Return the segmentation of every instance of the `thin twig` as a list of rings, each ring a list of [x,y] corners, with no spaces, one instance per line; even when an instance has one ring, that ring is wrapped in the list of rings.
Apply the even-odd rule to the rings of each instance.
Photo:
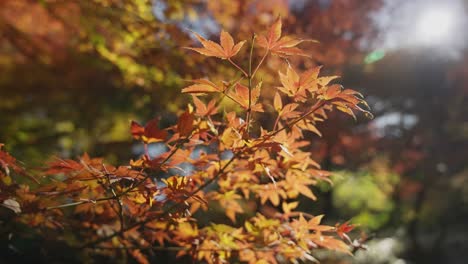
[[[160,169],[172,156],[176,154],[176,153],[182,146],[186,141],[187,140],[183,140],[179,142],[178,142],[174,149],[162,162],[158,164],[158,169]],[[145,181],[151,177],[150,173],[149,175],[148,173],[142,180],[138,182],[134,185],[122,192],[119,196],[119,197],[124,195],[135,189],[145,182]]]
[[[110,175],[107,169],[103,163],[103,167],[106,172],[106,177],[108,182],[109,188],[110,189],[113,196],[116,201],[118,206],[118,210],[116,213],[118,214],[119,218],[120,226],[120,230],[123,230],[125,227],[124,214],[123,209],[123,205],[122,201],[112,185],[111,181],[110,180]]]
[[[237,157],[235,154],[231,159],[226,162],[226,163],[218,172],[214,177],[208,180],[203,184],[199,186],[196,190],[193,191],[188,195],[180,202],[173,205],[165,210],[161,215],[150,217],[142,221],[140,221],[128,226],[124,229],[118,232],[116,232],[108,236],[103,237],[85,244],[78,248],[87,248],[92,247],[120,235],[132,229],[146,224],[156,219],[161,218],[168,215],[197,193],[205,188],[219,178],[224,173],[227,168]]]
[[[106,197],[95,199],[90,199],[74,202],[69,203],[56,206],[47,207],[43,210],[49,210],[62,208],[74,206],[89,203],[95,203],[104,201],[113,200],[117,197],[119,198],[129,193],[134,191],[137,187],[144,183],[151,175],[147,174],[144,178],[121,193],[117,194],[110,197]],[[185,141],[185,140],[178,143],[175,148],[159,165],[158,169],[168,161],[181,147]]]
[[[57,206],[53,206],[47,207],[43,210],[50,210],[64,208],[68,207],[75,206],[88,203],[94,203],[97,201],[91,200],[84,200],[80,201],[70,203],[64,204],[62,204]]]
[[[278,115],[276,119],[275,120],[273,128],[273,131],[275,131],[278,125],[280,117],[281,117],[280,113],[278,113]]]

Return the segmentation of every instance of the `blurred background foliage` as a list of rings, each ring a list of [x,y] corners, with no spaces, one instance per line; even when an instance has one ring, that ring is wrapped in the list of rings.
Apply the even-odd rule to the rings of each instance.
[[[365,94],[377,118],[368,121],[361,117],[355,122],[337,114],[322,128],[323,138],[314,136],[314,158],[326,169],[335,171],[334,186],[322,184],[318,202],[302,202],[301,209],[313,213],[325,212],[328,223],[351,220],[369,235],[369,251],[359,251],[354,259],[324,254],[319,257],[325,263],[463,263],[468,257],[468,98],[467,1],[393,0],[223,0],[215,1],[193,0],[87,0],[2,0],[0,6],[0,139],[11,153],[30,167],[37,167],[52,156],[71,157],[87,152],[94,156],[103,156],[111,163],[124,162],[138,154],[133,147],[129,131],[129,120],[144,121],[159,115],[167,126],[175,121],[175,115],[189,99],[179,93],[188,80],[214,73],[224,80],[234,79],[234,73],[229,65],[189,53],[181,47],[196,45],[190,31],[195,31],[214,40],[222,27],[237,39],[250,39],[253,32],[262,32],[278,15],[284,19],[284,31],[303,38],[320,40],[320,44],[306,44],[304,49],[309,50],[313,60],[294,59],[289,62],[300,69],[322,64],[326,73],[341,74],[344,84]],[[278,73],[278,58],[272,57],[258,74],[269,85],[275,85],[268,76]],[[264,88],[267,99],[273,97]]]

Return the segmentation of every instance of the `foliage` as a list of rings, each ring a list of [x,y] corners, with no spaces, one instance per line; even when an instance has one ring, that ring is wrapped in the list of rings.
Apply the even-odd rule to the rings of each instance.
[[[399,178],[399,176],[390,171],[388,158],[376,157],[367,167],[355,172],[344,171],[340,172],[334,172],[333,183],[334,181],[333,202],[341,214],[353,217],[353,222],[359,223],[362,226],[375,230],[380,228],[389,222],[391,214],[394,209],[394,204],[391,198],[394,194]]]
[[[361,42],[371,27],[367,15],[380,1],[373,0],[351,1],[335,0],[325,5],[320,1],[299,1],[267,1],[245,0],[200,1],[194,0],[98,0],[80,1],[48,0],[35,1],[25,0],[2,0],[0,4],[0,65],[2,72],[0,79],[0,94],[9,100],[0,100],[0,141],[8,142],[7,149],[18,158],[28,160],[28,165],[39,165],[51,154],[60,152],[61,157],[74,157],[84,152],[105,157],[109,162],[126,161],[131,156],[126,154],[130,144],[130,138],[124,129],[130,119],[147,120],[157,114],[174,112],[187,102],[186,97],[177,96],[184,81],[208,74],[219,79],[230,78],[236,73],[227,65],[205,60],[203,56],[185,56],[186,52],[179,46],[188,46],[193,36],[188,29],[197,31],[209,40],[223,28],[242,39],[248,39],[253,32],[258,32],[274,21],[278,14],[283,18],[284,31],[291,35],[309,36],[320,36],[321,44],[306,44],[310,60],[290,59],[290,65],[311,68],[319,64],[327,65],[327,73],[339,70],[347,63],[359,61]],[[274,84],[273,79],[282,61],[271,55],[260,70],[265,85]],[[173,115],[163,115],[162,122],[173,122]]]
[[[64,241],[69,247],[81,249],[92,255],[113,255],[116,251],[128,254],[141,263],[147,263],[153,249],[175,249],[178,256],[189,255],[195,260],[216,263],[235,258],[248,263],[275,263],[281,261],[314,260],[313,250],[320,248],[335,250],[350,254],[360,244],[345,235],[354,228],[347,224],[332,226],[321,224],[323,215],[314,216],[296,210],[299,194],[315,201],[315,195],[311,187],[322,181],[329,181],[330,173],[321,169],[307,150],[310,143],[303,135],[310,132],[320,135],[317,125],[327,120],[328,113],[335,109],[355,117],[354,111],[369,113],[360,106],[368,107],[358,92],[332,83],[336,76],[320,76],[320,66],[301,72],[284,62],[279,74],[280,87],[267,87],[275,93],[273,103],[262,99],[262,82],[256,74],[268,56],[279,56],[283,58],[308,54],[296,46],[305,40],[282,36],[282,22],[278,18],[266,33],[247,41],[235,42],[229,33],[222,31],[219,45],[194,33],[204,48],[188,48],[206,56],[213,56],[229,62],[238,72],[238,78],[229,81],[198,79],[181,91],[192,95],[193,101],[179,116],[176,124],[163,129],[158,118],[152,119],[143,126],[133,121],[130,134],[144,145],[145,153],[128,164],[116,166],[105,163],[101,158],[92,158],[85,154],[77,160],[54,159],[38,172],[25,169],[5,151],[0,151],[1,175],[1,196],[3,233],[13,239],[1,238],[14,248],[16,238],[32,236],[12,226],[26,226],[34,229],[34,234],[47,240]],[[231,223],[209,219],[206,225],[201,219],[212,206],[219,206]],[[163,144],[165,151],[159,155],[151,155],[149,149],[153,144]],[[262,122],[262,116],[269,113],[277,116],[274,125]],[[233,102],[233,108],[220,109],[219,102],[226,98]],[[250,204],[257,213],[251,216],[245,208]],[[243,51],[242,46],[249,46],[249,51]],[[30,184],[22,178],[27,176]]]

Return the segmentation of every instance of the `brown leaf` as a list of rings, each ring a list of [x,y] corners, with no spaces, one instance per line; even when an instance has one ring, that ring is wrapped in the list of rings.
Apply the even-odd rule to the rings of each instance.
[[[134,121],[131,121],[131,128],[130,128],[132,136],[136,139],[140,139],[144,134],[144,127],[141,126],[141,125]]]
[[[159,119],[158,118],[154,118],[148,122],[144,128],[141,125],[134,121],[131,122],[131,132],[134,138],[138,140],[142,139],[145,143],[159,142],[164,140],[167,136],[167,131],[159,129],[158,125],[159,121]]]
[[[193,114],[186,111],[179,117],[178,124],[177,126],[179,134],[184,137],[190,135],[192,131],[194,126],[193,124],[194,120],[194,116]]]
[[[159,124],[159,119],[156,118],[151,120],[146,124],[144,133],[143,140],[148,143],[157,142],[163,141],[167,136],[167,131],[159,129],[158,122]]]

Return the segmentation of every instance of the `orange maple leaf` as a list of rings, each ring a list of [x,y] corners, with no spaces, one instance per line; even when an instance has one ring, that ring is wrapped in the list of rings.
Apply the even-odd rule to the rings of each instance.
[[[282,86],[277,88],[284,93],[289,96],[294,96],[297,100],[301,101],[305,101],[307,98],[306,91],[313,93],[319,88],[318,85],[323,77],[318,77],[321,67],[315,67],[304,72],[299,74],[291,67],[288,67],[286,72],[284,75],[280,70],[279,73],[280,79]],[[332,76],[336,78],[338,77]]]
[[[258,45],[266,49],[274,54],[284,57],[286,56],[297,55],[301,56],[310,57],[309,55],[302,50],[296,47],[299,44],[305,41],[312,41],[317,42],[314,40],[308,40],[298,39],[288,36],[281,37],[282,33],[282,23],[280,17],[273,24],[270,28],[266,36],[261,35],[258,39]]]
[[[233,39],[231,35],[226,31],[222,30],[220,37],[220,44],[215,43],[215,42],[208,40],[204,38],[200,35],[194,32],[195,36],[202,44],[203,48],[199,48],[185,47],[188,49],[193,50],[203,55],[211,57],[211,56],[216,57],[223,59],[228,59],[234,56],[239,52],[243,45],[244,45],[245,41],[241,41],[235,45]]]
[[[250,104],[250,107],[252,111],[260,112],[264,111],[262,106],[261,104],[257,104],[257,102],[260,96],[262,82],[260,82],[256,87],[251,90],[250,95],[250,102],[249,101],[249,88],[244,85],[237,83],[234,90],[229,92],[229,96],[244,109],[248,109]]]
[[[222,89],[217,86],[217,85],[210,81],[205,79],[197,79],[192,81],[194,84],[189,86],[182,89],[182,93],[193,93],[200,94],[216,92],[222,92]]]
[[[196,108],[195,115],[203,117],[208,116],[214,115],[217,113],[218,109],[218,108],[216,105],[216,100],[214,99],[211,100],[207,105],[202,102],[197,96],[193,95],[193,102]]]

